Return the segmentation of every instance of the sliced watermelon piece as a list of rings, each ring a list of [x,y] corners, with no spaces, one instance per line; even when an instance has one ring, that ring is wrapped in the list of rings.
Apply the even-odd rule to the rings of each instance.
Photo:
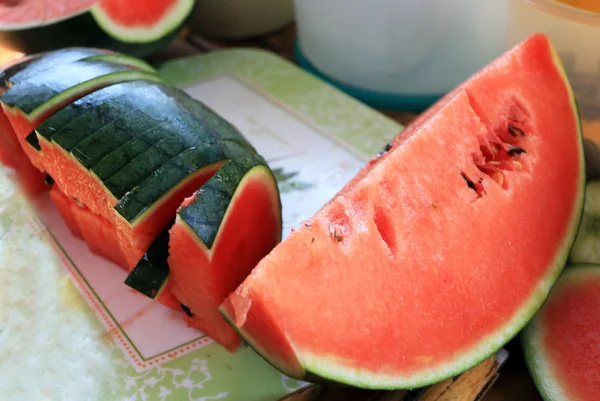
[[[44,132],[36,132],[44,155],[44,168],[52,175],[63,192],[79,200],[95,212],[116,223],[124,239],[129,237],[131,246],[136,249],[146,249],[170,219],[181,202],[212,175],[220,162],[241,152],[255,151],[235,129],[204,107],[200,107],[175,89],[163,86],[137,83],[125,83],[120,86],[129,86],[126,97],[120,97],[118,102],[111,98],[104,97],[105,101],[98,110],[91,108],[58,130],[52,129],[54,120],[63,121],[66,108],[57,113],[40,126]],[[130,227],[154,202],[158,202],[150,218],[144,217],[141,227]],[[135,150],[127,160],[122,153],[113,153],[137,140]],[[101,91],[116,90],[116,85],[91,94],[96,97]],[[142,85],[134,90],[133,85]],[[127,194],[127,200],[120,201]],[[168,202],[159,201],[164,197]],[[51,141],[47,140],[49,132]]]
[[[172,283],[168,280],[169,270],[168,260],[169,250],[169,230],[173,224],[169,224],[167,228],[162,232],[148,249],[144,255],[132,270],[125,280],[125,284],[144,295],[178,311],[182,311],[180,303],[173,294],[172,289]]]
[[[19,181],[27,194],[34,197],[44,191],[46,187],[43,182],[44,174],[38,171],[31,163],[18,141],[8,118],[0,110],[0,162],[5,165],[15,170],[19,177]],[[97,55],[104,55],[105,51],[93,49],[65,49],[45,55],[34,55],[18,61],[9,66],[0,73],[0,94],[4,92],[7,88],[49,69],[54,68],[58,65]]]
[[[89,46],[109,49],[141,57],[145,57],[167,46],[183,28],[186,20],[191,14],[195,1],[191,0],[132,1],[124,2],[120,0],[72,0],[68,2],[59,2],[41,3],[36,0],[22,0],[17,3],[0,3],[0,45],[27,53],[33,53],[75,46]]]
[[[66,105],[92,91],[120,82],[138,80],[162,81],[157,75],[151,72],[136,70],[128,66],[105,61],[89,61],[81,60],[61,65],[60,68],[45,71],[10,87],[0,97],[0,102],[20,143],[34,165],[43,170],[37,151],[26,142],[27,135],[49,116]]]
[[[127,237],[132,239],[132,245],[139,248],[146,248],[165,226],[183,200],[196,190],[204,185],[227,160],[234,160],[247,154],[249,148],[236,142],[228,141],[206,143],[189,149],[174,157],[158,169],[150,176],[140,184],[124,195],[114,207],[118,217],[115,222],[117,229]]]
[[[222,313],[263,357],[286,374],[299,378],[324,379],[370,388],[417,388],[463,372],[496,351],[521,329],[542,304],[565,263],[578,226],[582,208],[585,179],[582,140],[575,100],[561,64],[547,36],[533,35],[455,89],[423,119],[394,140],[386,153],[370,162],[354,179],[314,216],[280,243],[220,307]]]
[[[217,308],[224,298],[243,281],[253,268],[281,239],[281,207],[276,180],[264,159],[257,154],[234,159],[227,163],[199,190],[184,202],[178,211],[175,223],[170,233],[169,250],[170,283],[177,299],[189,308],[193,316],[190,322],[232,352],[240,344],[240,338],[221,316]]]
[[[546,401],[596,401],[600,393],[600,366],[598,362],[600,355],[600,271],[600,265],[574,265],[565,270],[543,307],[523,331],[522,339],[526,363],[538,390]]]

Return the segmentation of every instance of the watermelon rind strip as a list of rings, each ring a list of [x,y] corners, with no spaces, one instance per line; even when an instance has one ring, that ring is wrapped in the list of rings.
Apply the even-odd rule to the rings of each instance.
[[[122,25],[117,22],[112,20],[110,16],[106,14],[99,3],[94,4],[90,10],[92,16],[99,26],[110,36],[126,43],[148,43],[162,38],[177,29],[186,19],[191,13],[193,9],[195,0],[176,0],[175,5],[156,23],[150,27],[130,27]]]
[[[521,336],[521,341],[523,346],[525,361],[529,372],[539,393],[545,401],[560,401],[572,399],[567,390],[562,387],[561,382],[561,378],[556,376],[549,358],[543,345],[544,326],[539,313],[524,329]],[[569,265],[557,283],[553,291],[559,291],[561,287],[564,287],[581,281],[600,280],[600,265],[588,264]]]
[[[79,94],[85,94],[92,90],[97,90],[110,85],[118,83],[136,80],[153,81],[153,82],[166,83],[161,77],[153,73],[142,71],[125,71],[104,75],[99,77],[74,86],[58,94],[46,102],[42,104],[28,114],[24,113],[17,108],[8,108],[25,115],[29,121],[33,121],[44,113],[54,105],[62,104],[66,104]],[[97,84],[101,82],[101,87]]]
[[[110,62],[118,64],[122,64],[128,66],[144,71],[149,72],[156,73],[156,71],[151,65],[144,61],[140,59],[135,57],[131,57],[124,54],[118,53],[113,54],[105,54],[93,56],[84,59],[83,61],[97,61]]]

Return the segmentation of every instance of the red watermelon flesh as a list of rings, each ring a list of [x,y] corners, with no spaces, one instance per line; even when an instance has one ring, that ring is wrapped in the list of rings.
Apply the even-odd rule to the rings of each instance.
[[[17,174],[19,183],[27,195],[31,197],[35,197],[46,190],[46,186],[44,182],[45,175],[34,167],[20,145],[8,120],[4,114],[0,111],[0,163],[14,170]]]
[[[115,263],[127,271],[130,271],[138,262],[144,254],[143,250],[132,247],[127,240],[124,241],[115,228],[110,222],[101,216],[93,212],[83,204],[79,204],[71,197],[65,195],[55,183],[50,192],[51,198],[73,235],[84,240],[92,252],[109,260]]]
[[[166,1],[130,0],[126,2],[111,0],[100,0],[96,2],[106,15],[108,15],[114,22],[127,26],[144,26],[151,27],[169,12],[169,10],[175,6],[177,2],[171,1]],[[143,13],[139,12],[143,9]]]
[[[388,153],[368,164],[334,199],[272,251],[221,307],[221,311],[233,322],[251,345],[285,373],[302,378],[311,372],[329,379],[364,387],[390,388],[417,387],[460,373],[488,356],[515,335],[542,303],[565,262],[581,215],[584,178],[583,154],[577,113],[569,84],[548,38],[537,34],[510,51],[460,86],[394,141]]]
[[[600,266],[594,265],[569,266],[552,291],[548,300],[540,311],[523,332],[523,342],[528,367],[540,392],[546,400],[597,401],[600,396],[600,316]]]
[[[217,237],[209,250],[189,225],[178,215],[170,233],[169,247],[170,255],[168,260],[170,268],[169,283],[172,283],[174,295],[196,315],[188,319],[188,323],[204,332],[232,353],[240,343],[240,337],[218,312],[218,306],[247,276],[260,259],[265,255],[281,240],[272,233],[280,233],[280,212],[274,208],[273,200],[276,196],[265,185],[266,180],[261,173],[244,180],[242,189],[237,193],[232,201],[233,207],[227,211]],[[185,200],[180,207],[183,208],[196,201],[202,192]]]
[[[72,211],[72,207],[76,205],[74,200],[66,196],[60,191],[56,185],[53,185],[49,192],[50,197],[70,231],[74,236],[78,238],[83,239],[83,235],[75,218]]]
[[[83,238],[92,252],[107,259],[128,270],[125,258],[119,247],[119,242],[113,226],[105,219],[91,211],[85,206],[74,203],[71,210],[74,217],[81,231]],[[143,253],[141,251],[138,260],[142,257]]]
[[[107,221],[84,206],[80,205],[73,199],[65,195],[54,185],[50,191],[50,197],[72,234],[76,237],[84,240],[92,252],[115,263],[126,271],[131,271],[142,257],[145,252],[128,247],[124,248],[114,229]],[[173,294],[171,284],[167,284],[160,295],[154,299],[172,309],[180,311],[180,303]]]
[[[63,0],[59,1],[51,0],[42,0],[26,1],[21,0],[17,1],[10,1],[0,2],[0,23],[9,25],[19,25],[28,24],[34,21],[50,21],[66,17],[83,11],[90,8],[98,0]]]

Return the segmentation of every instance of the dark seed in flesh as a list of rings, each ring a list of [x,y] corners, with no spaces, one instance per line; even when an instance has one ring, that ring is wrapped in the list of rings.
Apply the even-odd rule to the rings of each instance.
[[[510,135],[514,137],[521,136],[525,136],[525,135],[524,131],[520,128],[516,126],[512,125],[508,125],[508,131]]]
[[[187,316],[192,317],[194,316],[190,309],[185,305],[180,303],[180,306],[181,308]]]
[[[519,147],[509,145],[509,150],[506,152],[511,156],[515,156],[526,152],[525,150]]]

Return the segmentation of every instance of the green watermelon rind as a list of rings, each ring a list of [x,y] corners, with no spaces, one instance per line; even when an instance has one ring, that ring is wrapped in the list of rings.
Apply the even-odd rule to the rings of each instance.
[[[484,338],[477,344],[450,362],[436,367],[428,371],[421,371],[413,376],[383,375],[357,369],[349,369],[341,363],[322,355],[316,356],[295,347],[294,351],[301,367],[306,374],[302,377],[298,377],[292,374],[293,370],[276,364],[269,360],[268,353],[256,346],[255,342],[238,327],[236,329],[246,342],[250,346],[267,361],[284,373],[301,380],[309,378],[313,382],[333,382],[371,389],[410,389],[424,387],[451,378],[468,370],[495,354],[498,350],[519,333],[535,315],[544,303],[567,262],[569,253],[574,242],[582,216],[586,182],[584,153],[582,129],[576,100],[560,58],[553,47],[551,46],[555,66],[562,77],[568,92],[576,122],[576,129],[579,139],[580,167],[579,171],[577,196],[569,226],[563,238],[562,246],[558,249],[547,273],[539,282],[537,286],[522,307],[514,314],[513,318],[494,333]],[[221,306],[219,310],[229,323],[235,327],[234,323]]]
[[[167,15],[162,18],[159,22],[154,24],[151,28],[131,28],[115,23],[104,11],[98,3],[94,4],[90,9],[90,12],[96,22],[105,33],[120,41],[127,43],[142,43],[142,44],[159,40],[177,30],[191,14],[195,4],[195,0],[175,0],[175,7],[168,11]]]
[[[214,176],[205,183],[201,190],[203,198],[218,198],[219,202],[213,203],[213,207],[209,212],[205,211],[207,202],[193,202],[177,211],[177,219],[191,236],[197,238],[197,244],[209,254],[211,253],[215,243],[219,237],[230,212],[230,205],[234,205],[239,190],[244,188],[246,180],[257,174],[262,174],[264,182],[270,182],[273,188],[273,199],[281,199],[276,178],[264,159],[259,154],[252,154],[245,158],[232,160],[221,168]],[[281,204],[279,200],[275,206],[279,211],[279,226],[283,224],[281,217]],[[217,217],[211,224],[206,224],[207,219]],[[234,190],[228,194],[223,192],[229,190]],[[242,175],[236,178],[236,174]],[[213,197],[208,193],[214,193]],[[225,177],[221,178],[225,173]]]
[[[121,53],[116,53],[114,54],[105,54],[97,55],[85,58],[83,61],[98,61],[109,62],[117,64],[121,64],[143,71],[154,73],[157,71],[151,65],[144,61],[138,58],[129,56]]]
[[[164,83],[164,80],[159,76],[153,73],[142,71],[136,71],[132,70],[119,72],[103,75],[97,78],[86,81],[61,92],[47,101],[41,104],[29,113],[24,113],[17,107],[6,107],[13,113],[22,113],[29,121],[33,121],[38,117],[51,108],[56,105],[65,104],[75,96],[80,93],[82,94],[90,91],[99,89],[103,87],[118,83],[137,80],[141,80],[155,82]],[[101,82],[102,86],[97,85]]]
[[[221,209],[217,214],[221,217],[220,220],[211,225],[212,234],[210,243],[203,241],[196,231],[185,218],[185,214],[186,206],[176,213],[176,224],[181,225],[186,231],[191,238],[197,237],[197,246],[201,248],[210,256],[214,247],[214,242],[218,240],[220,232],[228,218],[232,204],[235,206],[236,197],[240,189],[243,189],[246,181],[251,175],[258,174],[264,175],[265,180],[272,184],[273,194],[273,198],[277,203],[273,205],[278,209],[279,225],[282,226],[283,222],[281,212],[281,200],[276,178],[264,159],[260,155],[249,152],[248,156],[242,158],[247,160],[250,159],[250,166],[246,165],[247,170],[243,174],[241,178],[235,182],[226,182],[234,189],[227,199],[223,199],[217,206]],[[142,261],[130,273],[125,282],[130,287],[147,296],[153,298],[149,295],[165,287],[169,279],[168,273],[161,275],[148,270],[149,264]],[[216,181],[222,174],[229,174],[227,165],[233,164],[237,164],[237,160],[230,160],[212,176],[199,191],[218,191],[218,188],[211,188],[211,180]],[[147,274],[151,277],[161,277],[160,281],[149,282],[149,280],[143,280],[143,276]]]
[[[541,322],[541,315],[538,314],[531,320],[521,333],[521,341],[523,348],[526,365],[532,379],[539,393],[545,401],[560,401],[572,399],[568,394],[567,390],[560,385],[560,380],[552,370],[552,366],[542,346],[541,336],[544,334],[543,322]],[[600,265],[596,264],[588,264],[583,263],[568,266],[558,281],[555,287],[558,291],[559,287],[571,285],[571,280],[581,280],[581,276],[588,277],[600,280]]]

